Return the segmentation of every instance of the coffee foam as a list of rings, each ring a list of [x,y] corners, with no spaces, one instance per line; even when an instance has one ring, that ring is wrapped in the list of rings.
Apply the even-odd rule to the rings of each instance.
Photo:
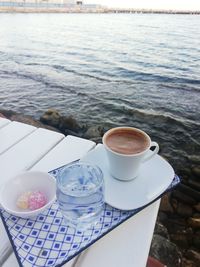
[[[150,143],[148,136],[147,136],[141,131],[136,129],[130,128],[117,128],[109,131],[105,137],[105,143],[109,149],[120,154],[131,155],[140,153],[144,151],[149,147]]]

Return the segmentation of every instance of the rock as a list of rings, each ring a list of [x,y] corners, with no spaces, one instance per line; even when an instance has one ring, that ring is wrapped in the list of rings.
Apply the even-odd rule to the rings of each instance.
[[[190,196],[200,202],[200,192],[197,190],[193,189],[186,185],[182,183],[179,185],[179,191],[180,191],[185,194]]]
[[[163,212],[169,213],[173,213],[173,208],[170,202],[170,195],[169,193],[165,195],[161,198],[160,210],[159,208],[159,210]]]
[[[193,250],[188,250],[186,254],[186,257],[194,262],[196,262],[194,263],[198,266],[200,266],[200,253],[197,252]]]
[[[190,248],[190,247],[193,243],[194,232],[192,228],[191,227],[183,228],[179,227],[178,229],[177,224],[174,229],[170,230],[170,228],[168,231],[170,235],[170,240],[174,243],[180,248],[182,249],[186,249]]]
[[[59,128],[59,127],[61,120],[61,116],[57,110],[53,109],[51,109],[47,110],[40,118],[40,121],[44,123],[54,127]]]
[[[197,231],[193,236],[193,244],[199,251],[200,249],[200,231]]]
[[[193,208],[190,206],[186,204],[184,204],[180,202],[178,205],[177,210],[177,214],[183,217],[188,217],[192,216],[193,212]]]
[[[191,155],[193,156],[189,156],[188,159],[190,162],[191,163],[195,164],[199,164],[200,160],[199,155]]]
[[[150,252],[150,256],[155,258],[164,264],[168,266],[166,267],[181,267],[182,257],[181,253],[175,244],[171,242],[165,238],[161,236],[155,234],[153,237]]]
[[[1,118],[6,118],[1,112],[0,115]]]
[[[170,240],[178,246],[178,247],[186,249],[189,247],[189,243],[187,237],[188,236],[182,233],[177,233],[175,234],[171,234],[170,236]]]
[[[189,224],[192,228],[196,229],[200,229],[200,218],[196,218],[190,217],[188,220],[188,226]]]
[[[171,204],[172,206],[174,211],[176,211],[178,207],[178,200],[177,199],[172,197],[171,200]]]
[[[88,128],[88,129],[84,134],[84,138],[85,138],[89,139],[102,137],[104,133],[104,128],[101,126],[92,126]]]
[[[193,179],[189,179],[188,182],[189,185],[193,188],[199,191],[200,191],[200,180],[198,180],[198,181]]]
[[[192,173],[191,169],[184,166],[182,166],[181,169],[180,168],[178,175],[179,173],[180,177],[184,176],[189,177],[191,177]]]
[[[4,115],[2,116],[4,116],[9,119],[10,119],[11,116],[17,114],[17,113],[11,110],[8,110],[0,109],[0,113]]]
[[[159,211],[158,216],[158,222],[161,222],[162,223],[166,221],[168,217],[167,214],[161,211]]]
[[[196,212],[194,212],[192,217],[195,218],[200,218],[200,213]]]
[[[173,196],[173,197],[182,202],[190,205],[194,205],[198,202],[190,196],[186,195],[186,194],[179,191],[178,190],[174,190],[172,194]]]
[[[154,234],[156,234],[166,238],[169,239],[169,235],[166,227],[162,224],[157,222],[155,227]]]
[[[183,261],[182,266],[185,267],[197,267],[195,263],[192,261],[185,258],[183,258]]]
[[[198,204],[194,206],[194,209],[200,213],[200,201]]]
[[[180,218],[175,219],[177,218],[172,219],[174,218],[168,218],[165,222],[166,227],[167,227],[169,235],[170,234],[176,234],[178,232],[183,232],[186,228],[186,220],[182,218],[178,217]]]
[[[81,131],[82,127],[78,124],[77,120],[72,116],[65,116],[67,117],[62,117],[62,119],[60,119],[60,121],[59,128],[64,132],[66,132],[70,130],[71,131],[75,133],[79,133],[77,132]]]
[[[198,178],[200,178],[200,166],[196,166],[192,167],[192,172],[194,175],[195,176]],[[200,161],[200,160],[199,159],[199,161]]]

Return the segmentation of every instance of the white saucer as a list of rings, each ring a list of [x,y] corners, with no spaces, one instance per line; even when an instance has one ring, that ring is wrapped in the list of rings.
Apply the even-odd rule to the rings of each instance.
[[[150,160],[144,163],[141,168],[139,176],[135,179],[131,181],[126,182],[120,181],[112,177],[109,172],[106,152],[103,145],[98,145],[95,149],[91,151],[85,156],[81,160],[98,165],[101,169],[103,171],[105,183],[105,201],[110,205],[116,208],[123,210],[130,210],[138,208],[144,206],[152,201],[162,193],[166,190],[171,183],[173,179],[175,174],[173,169],[170,164],[158,155],[155,156]]]

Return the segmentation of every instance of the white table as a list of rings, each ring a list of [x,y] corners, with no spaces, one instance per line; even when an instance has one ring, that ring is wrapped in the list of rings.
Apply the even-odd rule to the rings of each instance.
[[[1,173],[0,180],[0,184],[10,177],[23,170],[38,170],[47,172],[84,156],[87,152],[95,147],[95,142],[72,136],[65,136],[59,133],[44,129],[38,128],[18,122],[12,122],[6,119],[0,118],[0,167]],[[145,267],[153,234],[153,232],[159,207],[159,200],[158,200],[119,226],[92,245],[78,257],[65,264],[65,266],[96,267],[100,266],[119,267],[124,266],[129,267]],[[10,266],[14,267],[19,266],[13,252],[2,222],[0,222],[0,266],[6,267]]]

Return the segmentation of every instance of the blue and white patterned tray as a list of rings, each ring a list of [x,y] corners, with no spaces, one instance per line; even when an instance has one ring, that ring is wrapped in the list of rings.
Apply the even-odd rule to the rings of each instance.
[[[14,250],[20,266],[28,267],[61,266],[68,261],[92,244],[104,235],[126,220],[142,210],[144,207],[129,211],[122,211],[114,208],[106,204],[104,211],[98,225],[90,229],[83,232],[81,231],[76,231],[72,228],[68,227],[64,224],[62,216],[58,208],[57,203],[54,203],[50,208],[36,218],[34,219],[23,219],[12,215],[1,209],[1,216]],[[171,184],[168,188],[162,195],[171,190],[180,183],[180,179],[176,174]],[[59,171],[61,171],[62,167],[49,172],[56,177]]]

